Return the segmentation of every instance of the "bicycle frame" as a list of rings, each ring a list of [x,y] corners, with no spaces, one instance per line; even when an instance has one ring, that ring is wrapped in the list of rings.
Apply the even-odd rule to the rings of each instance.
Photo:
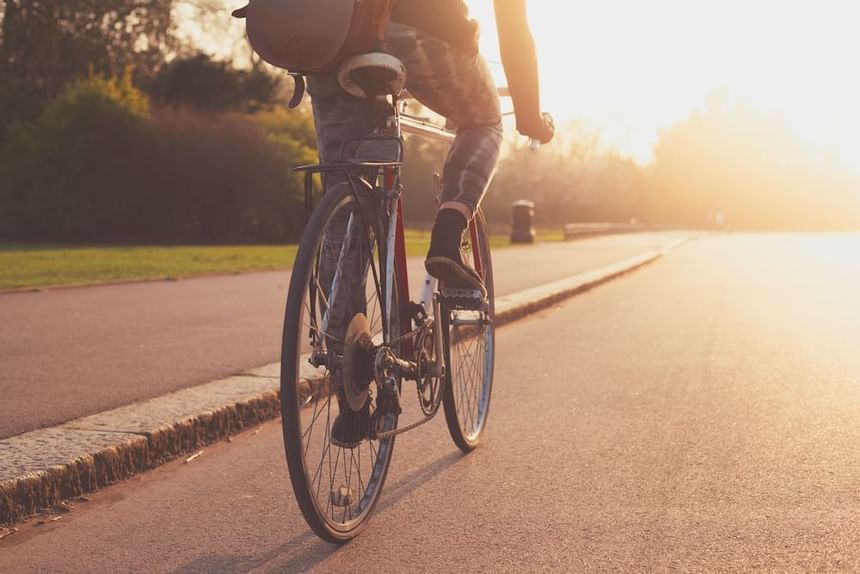
[[[324,163],[294,168],[304,173],[307,222],[287,298],[281,364],[282,427],[291,480],[301,511],[311,528],[325,540],[343,542],[357,536],[378,501],[389,468],[395,437],[428,423],[443,410],[450,435],[462,452],[474,450],[484,429],[491,394],[495,343],[492,266],[485,221],[479,210],[469,227],[474,266],[484,277],[486,290],[457,288],[425,275],[420,302],[410,299],[401,170],[404,152],[404,132],[451,144],[456,136],[446,129],[405,113],[402,99],[392,95],[368,99],[365,111],[373,132],[342,143],[340,156],[326,154]],[[323,201],[315,207],[316,173],[324,176]],[[416,384],[418,402],[404,403],[406,384]],[[353,66],[373,67],[377,57],[370,55]],[[364,83],[370,92],[379,89],[371,76]]]
[[[343,173],[354,194],[358,195],[355,180],[356,175],[373,173],[379,190],[385,199],[384,208],[389,216],[384,238],[386,257],[384,263],[385,276],[380,279],[387,294],[398,293],[400,325],[391,325],[393,296],[386,296],[384,344],[388,345],[394,341],[393,333],[404,334],[413,331],[409,288],[402,193],[400,182],[400,170],[403,158],[403,133],[413,134],[449,144],[454,142],[455,134],[451,131],[417,117],[407,115],[401,110],[404,101],[395,97],[386,96],[377,98],[380,112],[380,127],[377,132],[365,138],[344,141],[341,151],[341,158],[348,144],[360,144],[373,141],[386,142],[396,141],[398,145],[398,157],[390,161],[348,161],[295,168],[306,175],[305,188],[306,213],[310,214],[313,209],[313,173]],[[436,296],[438,289],[438,281],[426,272],[419,302],[427,316],[434,320],[440,316],[440,306]],[[412,341],[408,338],[400,340],[401,348],[399,354],[404,358],[412,355]],[[437,348],[435,371],[443,372],[442,361],[441,337],[436,337]],[[479,274],[484,272],[479,249],[472,249],[473,265]],[[473,219],[468,226],[472,246],[478,246],[478,228]],[[327,313],[323,319],[324,326],[327,322]],[[339,282],[336,275],[333,286]]]
[[[453,133],[430,123],[401,113],[399,119],[400,128],[402,132],[421,136],[446,143],[452,144],[455,137]],[[426,309],[432,309],[433,300],[433,293],[437,290],[438,281],[428,273],[425,274],[420,302]]]

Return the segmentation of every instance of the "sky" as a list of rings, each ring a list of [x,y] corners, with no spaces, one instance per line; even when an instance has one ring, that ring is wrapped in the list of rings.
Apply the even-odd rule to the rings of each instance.
[[[835,157],[856,174],[860,174],[860,48],[860,0],[602,0],[591,2],[560,0],[529,0],[529,17],[538,48],[543,106],[561,126],[574,121],[601,135],[602,144],[647,165],[660,133],[706,105],[708,98],[717,93],[742,100],[767,112],[781,114],[807,144],[823,155]],[[482,50],[498,77],[500,85],[504,84],[493,18],[492,0],[466,0],[473,16],[482,21]],[[223,0],[231,9],[245,3],[241,0]]]
[[[602,0],[595,2],[530,0],[529,17],[538,48],[544,107],[562,123],[575,117],[601,131],[604,143],[647,164],[659,133],[703,106],[711,94],[718,92],[742,99],[764,110],[782,114],[805,142],[821,151],[835,153],[856,172],[860,174],[860,35],[857,31],[860,3],[855,0],[719,0]],[[482,50],[490,61],[499,60],[492,14],[492,0],[467,0],[473,15],[483,22]]]

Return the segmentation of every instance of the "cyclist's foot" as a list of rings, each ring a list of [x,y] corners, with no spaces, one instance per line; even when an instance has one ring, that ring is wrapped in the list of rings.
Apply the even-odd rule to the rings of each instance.
[[[370,400],[368,400],[362,409],[357,412],[344,405],[344,407],[335,419],[331,429],[330,443],[336,446],[347,449],[352,449],[357,447],[368,436],[370,425]]]
[[[447,288],[455,289],[476,290],[481,292],[482,296],[486,296],[486,290],[480,276],[464,262],[460,249],[463,234],[468,224],[467,220],[459,211],[452,209],[441,209],[437,215],[431,235],[431,245],[425,263],[425,267],[429,274],[436,278]]]

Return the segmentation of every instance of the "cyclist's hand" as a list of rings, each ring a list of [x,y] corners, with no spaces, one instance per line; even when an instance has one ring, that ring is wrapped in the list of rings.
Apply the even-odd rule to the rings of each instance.
[[[555,132],[555,127],[553,119],[548,113],[543,113],[542,116],[531,121],[517,121],[517,128],[519,133],[532,139],[538,141],[542,144],[547,144],[553,139]]]

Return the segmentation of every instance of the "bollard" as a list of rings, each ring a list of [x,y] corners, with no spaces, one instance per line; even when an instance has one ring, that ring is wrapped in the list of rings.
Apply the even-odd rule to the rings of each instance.
[[[533,225],[533,221],[535,213],[535,203],[525,200],[519,200],[512,204],[512,222],[511,243],[520,244],[534,243],[536,235]]]

